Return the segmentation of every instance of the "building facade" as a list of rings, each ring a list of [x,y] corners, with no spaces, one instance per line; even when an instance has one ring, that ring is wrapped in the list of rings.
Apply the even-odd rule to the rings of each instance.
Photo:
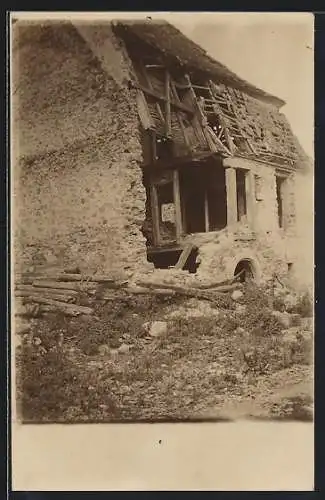
[[[312,244],[312,167],[280,109],[285,103],[246,82],[209,56],[169,23],[140,22],[115,22],[102,24],[59,22],[43,23],[18,21],[13,27],[12,55],[13,65],[13,207],[15,260],[17,267],[27,267],[48,262],[58,266],[77,266],[87,273],[123,270],[131,273],[156,267],[185,269],[198,275],[224,279],[240,273],[264,280],[276,272],[279,276],[291,274],[300,282],[311,280]]]

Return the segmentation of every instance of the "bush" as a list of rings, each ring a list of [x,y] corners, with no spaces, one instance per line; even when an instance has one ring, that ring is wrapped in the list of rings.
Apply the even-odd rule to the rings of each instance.
[[[98,380],[92,381],[83,369],[71,360],[64,349],[57,347],[52,347],[51,351],[45,352],[33,346],[23,345],[17,359],[18,371],[18,384],[20,395],[20,410],[23,421],[67,421],[71,418],[79,418],[96,419],[100,411],[100,405],[104,400],[114,418],[119,414],[119,409],[115,399],[111,393],[109,385],[98,384]]]
[[[298,314],[302,317],[313,317],[313,302],[308,292],[306,292],[300,296],[298,300],[296,305],[292,308],[292,313],[294,313]]]

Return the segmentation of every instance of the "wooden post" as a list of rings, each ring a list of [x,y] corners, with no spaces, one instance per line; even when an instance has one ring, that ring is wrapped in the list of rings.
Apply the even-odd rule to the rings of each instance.
[[[225,171],[226,177],[227,204],[227,225],[230,226],[237,222],[237,204],[236,181],[236,170],[231,167],[227,167]]]
[[[179,241],[183,231],[182,228],[182,218],[181,205],[180,194],[179,177],[179,173],[177,169],[176,168],[173,172],[173,193],[174,197],[175,213],[176,236],[177,243]]]
[[[169,137],[171,136],[171,114],[170,93],[170,75],[168,71],[166,69],[165,76],[165,93],[166,97],[165,108],[165,118],[166,136]]]
[[[151,212],[152,212],[153,235],[153,241],[155,246],[159,246],[160,242],[160,228],[159,230],[160,222],[160,215],[159,204],[158,199],[157,188],[155,184],[151,182],[150,187]]]
[[[204,203],[205,221],[205,232],[209,232],[210,228],[209,219],[209,214],[208,199],[208,195],[207,190],[205,190],[204,197]]]
[[[253,230],[255,227],[255,199],[254,180],[254,176],[253,172],[249,170],[249,171],[246,172],[245,179],[246,200],[247,212],[247,219]]]

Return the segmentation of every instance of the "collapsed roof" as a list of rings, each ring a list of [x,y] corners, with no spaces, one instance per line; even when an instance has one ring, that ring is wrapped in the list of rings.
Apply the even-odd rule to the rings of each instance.
[[[285,101],[262,90],[254,86],[234,73],[224,65],[212,58],[205,50],[190,39],[174,26],[165,21],[123,21],[115,23],[137,37],[165,54],[165,56],[175,60],[179,65],[185,67],[190,73],[190,70],[200,71],[215,80],[242,91],[251,96],[274,105],[279,108],[285,105]]]
[[[136,80],[143,92],[140,101],[140,112],[145,128],[150,128],[162,135],[168,136],[178,144],[187,143],[187,147],[192,151],[206,149],[230,156],[235,154],[260,160],[291,169],[304,167],[310,162],[294,134],[286,117],[278,110],[285,102],[257,88],[242,79],[211,57],[200,47],[167,22],[139,21],[118,21],[114,23],[117,34],[124,39],[135,70]],[[198,114],[198,106],[205,137],[198,137],[192,114]],[[166,113],[167,93],[169,102],[169,117]],[[146,108],[147,116],[143,118]],[[169,81],[166,85],[166,75]]]

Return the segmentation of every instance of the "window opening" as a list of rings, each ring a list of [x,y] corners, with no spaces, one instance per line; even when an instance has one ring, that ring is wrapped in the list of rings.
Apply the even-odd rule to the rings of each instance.
[[[280,176],[276,176],[276,196],[277,200],[278,218],[278,224],[280,228],[284,228],[284,200],[285,178]]]
[[[180,185],[183,221],[183,228],[186,233],[194,233],[214,231],[219,230],[225,227],[227,223],[227,201],[225,171],[223,167],[213,164],[209,165],[194,166],[188,165],[180,171]]]

